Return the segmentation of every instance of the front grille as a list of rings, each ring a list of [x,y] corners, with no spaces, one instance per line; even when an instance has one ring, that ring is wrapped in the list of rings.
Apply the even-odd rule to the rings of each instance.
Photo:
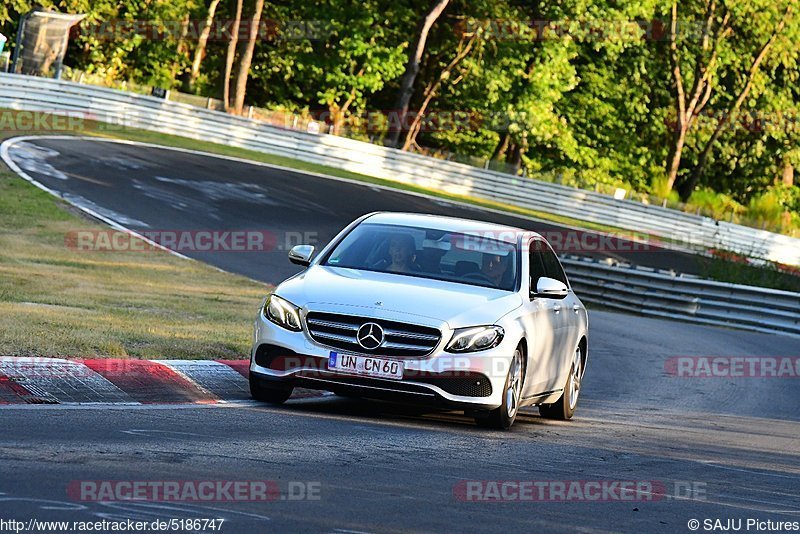
[[[356,317],[331,313],[309,312],[306,317],[306,323],[310,336],[319,343],[346,351],[364,354],[374,354],[378,356],[403,357],[407,358],[425,356],[431,353],[438,344],[441,337],[439,330],[434,328],[366,317]],[[356,335],[360,327],[366,323],[377,323],[384,331],[384,342],[374,350],[367,350],[358,343]]]

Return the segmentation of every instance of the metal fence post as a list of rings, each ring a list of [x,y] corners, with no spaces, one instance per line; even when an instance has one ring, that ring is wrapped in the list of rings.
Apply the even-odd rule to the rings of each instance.
[[[16,73],[17,69],[23,35],[26,22],[29,16],[29,13],[27,13],[20,18],[15,44],[14,42],[14,51],[12,60],[11,73]]]

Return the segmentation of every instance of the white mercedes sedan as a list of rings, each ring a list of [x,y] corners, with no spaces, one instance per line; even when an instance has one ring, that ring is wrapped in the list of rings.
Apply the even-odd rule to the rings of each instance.
[[[414,403],[465,411],[481,426],[510,429],[521,407],[536,405],[544,418],[570,419],[575,412],[588,355],[588,318],[586,309],[570,287],[566,274],[550,245],[537,233],[483,222],[437,216],[386,212],[368,214],[351,223],[317,254],[311,245],[300,245],[290,250],[289,261],[307,268],[282,283],[265,299],[256,319],[250,370],[250,389],[254,399],[278,404],[288,400],[295,386],[334,392],[343,395]]]

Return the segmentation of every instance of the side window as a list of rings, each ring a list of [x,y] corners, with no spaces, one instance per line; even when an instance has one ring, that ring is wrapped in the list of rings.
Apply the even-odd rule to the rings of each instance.
[[[558,280],[569,286],[566,275],[555,253],[547,245],[543,244],[541,246],[541,253],[546,275],[551,278]]]
[[[532,287],[535,288],[535,285],[539,278],[549,275],[546,274],[545,266],[542,259],[542,249],[546,248],[541,241],[535,240],[530,243],[530,274]]]

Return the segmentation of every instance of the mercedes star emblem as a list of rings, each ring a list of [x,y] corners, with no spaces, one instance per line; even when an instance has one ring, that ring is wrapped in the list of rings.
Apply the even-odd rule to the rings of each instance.
[[[381,326],[376,323],[370,322],[362,325],[358,330],[356,338],[360,346],[368,350],[373,350],[379,347],[384,342],[384,332]]]

